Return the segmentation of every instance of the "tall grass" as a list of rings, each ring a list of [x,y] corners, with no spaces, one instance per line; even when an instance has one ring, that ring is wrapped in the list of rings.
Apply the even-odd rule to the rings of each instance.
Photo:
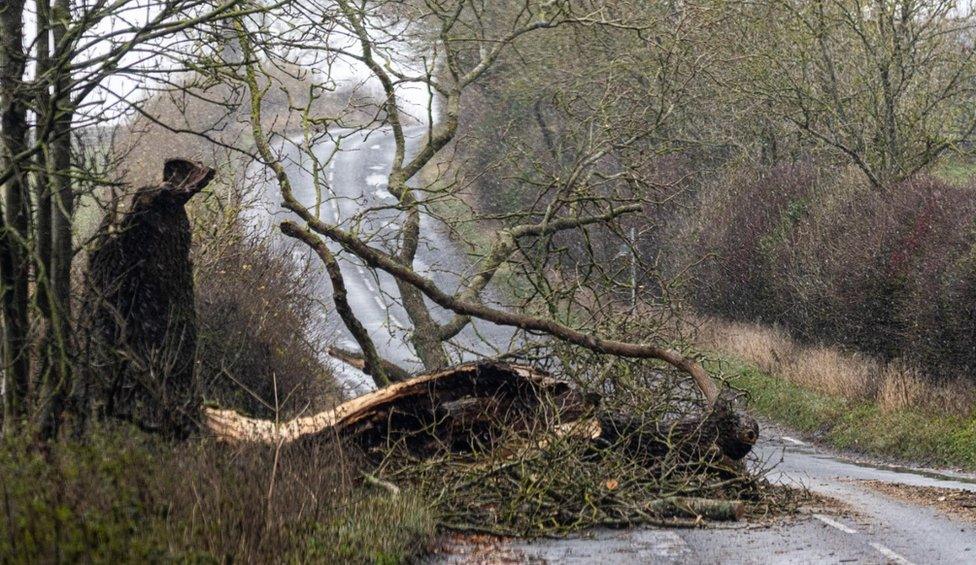
[[[976,410],[976,386],[962,379],[942,380],[925,376],[915,367],[901,360],[886,362],[858,353],[847,352],[837,347],[818,345],[805,345],[793,339],[780,327],[708,318],[700,323],[700,342],[703,347],[754,365],[763,372],[786,380],[805,389],[844,399],[876,403],[883,412],[890,413],[904,410],[935,414],[949,414],[968,419]]]

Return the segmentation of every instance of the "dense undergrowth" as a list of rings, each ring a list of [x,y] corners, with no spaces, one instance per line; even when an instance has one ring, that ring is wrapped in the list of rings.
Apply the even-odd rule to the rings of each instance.
[[[732,169],[701,190],[687,229],[677,238],[689,257],[708,257],[695,271],[690,295],[699,311],[734,320],[780,325],[809,344],[825,342],[860,351],[888,361],[897,359],[922,369],[922,374],[938,383],[952,378],[971,379],[976,363],[976,204],[974,183],[952,183],[923,174],[878,190],[847,174],[812,164],[781,165],[760,171]]]
[[[0,449],[0,561],[7,563],[64,562],[157,562],[162,561],[215,562],[348,562],[397,563],[419,553],[432,539],[436,522],[429,506],[409,491],[394,497],[386,491],[362,486],[351,461],[330,445],[275,448],[262,446],[232,447],[204,440],[172,444],[126,427],[98,429],[83,441],[65,440],[41,446],[17,439],[5,440]]]
[[[526,412],[509,407],[490,433],[478,432],[470,450],[455,451],[456,436],[441,449],[422,458],[411,457],[409,436],[395,442],[375,471],[387,481],[417,489],[436,507],[441,526],[447,529],[532,537],[562,535],[592,528],[649,525],[669,527],[698,527],[717,521],[740,519],[738,509],[751,519],[793,512],[804,499],[803,493],[769,483],[761,470],[731,459],[715,444],[715,427],[703,417],[693,391],[682,385],[683,379],[658,363],[610,358],[570,349],[564,371],[591,400],[599,397],[599,402],[565,419],[566,399],[542,397],[538,408]]]
[[[317,293],[317,265],[295,251],[294,246],[277,242],[273,234],[264,233],[250,216],[259,187],[242,182],[235,184],[238,175],[229,170],[189,207],[194,234],[192,254],[198,329],[197,373],[206,401],[263,418],[285,418],[328,408],[342,397],[340,385],[334,380],[325,350],[331,340],[324,330],[326,318],[332,314]]]

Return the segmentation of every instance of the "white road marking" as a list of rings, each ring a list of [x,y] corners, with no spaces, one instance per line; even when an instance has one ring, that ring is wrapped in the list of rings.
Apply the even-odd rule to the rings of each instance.
[[[374,300],[380,308],[386,308],[386,306],[379,296],[373,295]]]
[[[376,150],[381,148],[381,145],[379,144],[375,144],[371,146],[370,145],[370,149]]]
[[[813,517],[817,519],[825,524],[848,534],[857,534],[857,531],[839,522],[821,514],[813,514]]]
[[[913,563],[901,555],[885,546],[878,543],[871,542],[870,545],[876,550],[892,562],[902,565],[914,565]]]
[[[372,293],[376,293],[376,290],[370,282],[368,278],[364,278],[363,281],[368,290]]]
[[[374,173],[367,176],[365,180],[368,185],[372,187],[379,187],[386,186],[388,182],[387,176],[382,174]]]
[[[383,321],[382,326],[388,328],[391,326],[396,328],[400,330],[405,330],[407,329],[402,323],[396,316],[390,315],[388,319]]]
[[[804,446],[808,445],[807,443],[797,439],[787,436],[782,436],[781,439],[796,445]]]
[[[374,165],[369,167],[370,170],[374,170],[376,171],[383,170],[385,167],[381,165]]]
[[[335,169],[336,167],[336,161],[333,159],[330,163],[330,169]]]
[[[328,180],[329,184],[333,183],[334,179],[334,171],[330,171],[327,176]]]

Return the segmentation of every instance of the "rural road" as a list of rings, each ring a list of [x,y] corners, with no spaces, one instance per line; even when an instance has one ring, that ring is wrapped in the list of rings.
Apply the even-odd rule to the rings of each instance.
[[[775,430],[766,430],[758,446],[754,464],[773,468],[768,475],[771,480],[801,486],[841,502],[848,507],[829,514],[809,514],[773,524],[749,524],[689,530],[638,529],[622,531],[602,531],[572,539],[505,542],[497,555],[472,556],[464,545],[432,559],[436,563],[490,562],[617,563],[909,563],[976,563],[976,524],[952,518],[931,507],[900,501],[870,488],[863,481],[882,481],[914,486],[945,487],[976,491],[976,478],[864,465],[831,455]],[[399,215],[385,189],[393,152],[393,139],[389,133],[375,132],[368,136],[356,132],[340,142],[340,149],[320,173],[332,194],[325,196],[318,213],[324,219],[370,235],[377,246],[392,233]],[[383,356],[411,370],[420,368],[414,355],[404,344],[408,320],[392,278],[382,273],[377,276],[348,254],[339,255],[352,307],[367,328]],[[418,254],[417,267],[448,291],[456,289],[458,274],[468,264],[463,253],[425,218],[425,241]],[[506,348],[513,335],[512,329],[479,322],[458,335],[453,353],[458,359]],[[298,198],[310,207],[316,206],[315,185],[309,162],[293,149],[284,151],[283,160]],[[269,223],[282,219],[275,188],[268,190],[256,218]],[[361,372],[342,366],[337,368],[353,394],[368,390],[372,385]],[[348,333],[337,319],[329,319],[340,346],[357,349]],[[314,150],[323,163],[335,149],[335,143],[323,143]],[[317,281],[324,300],[331,294],[328,279],[321,273]],[[372,212],[357,225],[357,213],[368,207],[390,207]],[[422,140],[423,127],[408,130],[412,145]],[[434,306],[434,315],[443,321],[449,314]],[[308,253],[297,247],[295,253]]]

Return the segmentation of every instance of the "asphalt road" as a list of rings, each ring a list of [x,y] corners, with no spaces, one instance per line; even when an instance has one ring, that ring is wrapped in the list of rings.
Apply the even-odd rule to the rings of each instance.
[[[507,542],[491,560],[567,563],[910,563],[976,563],[976,524],[963,522],[930,507],[896,500],[869,488],[861,481],[878,480],[916,486],[936,486],[976,490],[975,477],[864,465],[819,450],[774,429],[763,433],[753,464],[773,468],[768,476],[773,480],[802,486],[845,503],[848,511],[807,515],[771,524],[748,524],[692,530],[639,529],[624,531],[597,531],[582,537],[560,540]],[[381,247],[395,232],[400,216],[386,190],[386,177],[391,165],[393,142],[391,135],[374,132],[370,135],[356,134],[341,141],[340,150],[329,160],[336,144],[324,142],[314,149],[318,158],[327,163],[319,174],[324,193],[317,212],[321,218],[355,229]],[[404,344],[409,323],[392,277],[366,269],[358,260],[331,246],[338,255],[352,306],[367,328],[383,356],[409,369],[419,368],[415,354]],[[425,239],[418,254],[417,269],[435,279],[445,290],[454,291],[460,274],[470,266],[462,251],[425,216],[423,223]],[[494,352],[494,345],[504,349],[512,338],[513,330],[478,321],[455,338],[452,353],[458,359]],[[283,159],[298,198],[314,210],[317,199],[310,162],[294,150],[284,150]],[[340,365],[336,366],[352,393],[367,391],[372,386],[361,372]],[[282,218],[275,189],[266,192],[263,209],[255,217],[269,223]],[[333,315],[327,322],[339,345],[356,348],[341,322]],[[435,557],[434,562],[465,562],[471,559],[460,546],[455,553]],[[331,293],[328,278],[319,270],[316,283],[326,301]],[[412,145],[420,141],[423,128],[408,130]],[[444,321],[450,314],[431,304],[435,317]],[[376,209],[362,219],[358,214],[366,208]],[[308,251],[296,246],[295,252],[308,256]]]

